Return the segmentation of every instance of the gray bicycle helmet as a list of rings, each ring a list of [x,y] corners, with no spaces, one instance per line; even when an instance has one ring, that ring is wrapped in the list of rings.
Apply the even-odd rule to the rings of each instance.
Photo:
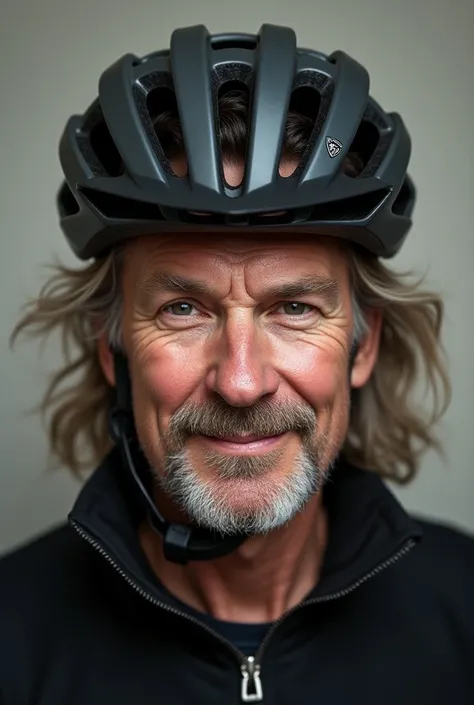
[[[125,240],[143,234],[201,229],[205,222],[206,231],[262,231],[278,229],[334,234],[349,240],[384,258],[396,254],[410,228],[415,198],[415,187],[406,172],[411,150],[410,138],[399,114],[385,112],[369,95],[368,71],[341,50],[327,56],[316,51],[297,48],[295,34],[291,29],[265,24],[257,35],[237,34],[212,35],[201,25],[173,31],[170,48],[140,58],[127,53],[100,76],[98,97],[83,115],[70,118],[60,142],[60,158],[65,178],[58,197],[61,226],[72,249],[80,259],[97,258]],[[235,85],[242,85],[249,93],[249,137],[244,180],[238,189],[225,183],[218,141],[218,97]],[[313,133],[296,171],[287,179],[279,175],[282,141],[291,99],[303,88],[314,117]],[[171,90],[179,114],[188,169],[186,176],[175,175],[153,126],[154,111],[168,104]],[[361,167],[349,175],[342,167],[349,153],[357,152]]]

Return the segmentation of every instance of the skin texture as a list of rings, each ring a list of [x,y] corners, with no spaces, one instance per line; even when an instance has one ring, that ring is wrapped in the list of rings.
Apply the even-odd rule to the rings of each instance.
[[[212,238],[204,232],[200,234],[139,238],[128,246],[122,280],[124,296],[123,333],[132,382],[135,420],[139,440],[159,480],[171,472],[165,461],[176,438],[168,435],[177,413],[193,408],[206,429],[219,428],[205,410],[219,409],[231,429],[243,429],[242,420],[251,408],[264,404],[256,417],[256,433],[287,418],[290,427],[297,411],[317,422],[304,433],[292,430],[283,433],[270,449],[244,450],[244,446],[218,445],[200,434],[183,434],[180,448],[194,482],[230,517],[241,520],[275,515],[275,499],[296,475],[298,460],[306,448],[317,465],[320,481],[326,476],[343,443],[348,428],[350,387],[361,387],[367,382],[377,359],[382,314],[369,311],[369,331],[361,343],[350,376],[348,370],[353,327],[346,251],[337,239],[290,235]],[[216,560],[182,566],[169,563],[163,557],[161,539],[144,525],[140,533],[141,546],[160,580],[176,596],[197,609],[224,620],[253,623],[273,621],[304,598],[317,582],[327,540],[327,525],[319,487],[299,508],[295,508],[289,520],[265,533],[256,533],[232,554]],[[265,292],[270,288],[314,275],[337,281],[340,299],[317,293],[282,299]],[[210,291],[191,294],[166,291],[143,285],[158,271],[194,279],[205,283]],[[186,511],[158,481],[155,500],[168,519],[189,521]],[[99,355],[106,378],[114,385],[113,361],[105,337],[99,341]],[[240,181],[239,169],[227,166],[227,181]]]

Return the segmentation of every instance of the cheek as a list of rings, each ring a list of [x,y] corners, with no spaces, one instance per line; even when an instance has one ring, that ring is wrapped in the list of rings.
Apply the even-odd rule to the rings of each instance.
[[[140,441],[143,447],[148,449],[149,456],[155,464],[160,462],[161,453],[159,439],[166,430],[172,415],[191,395],[200,376],[196,369],[196,363],[192,363],[189,355],[185,360],[172,345],[164,346],[160,343],[149,343],[144,350],[140,345],[132,357],[131,370],[133,394],[133,405],[136,429]]]
[[[199,365],[199,354],[190,355],[188,350],[184,351],[172,344],[163,345],[161,341],[156,343],[151,343],[144,349],[137,351],[134,363],[134,387],[138,390],[156,407],[173,410],[186,400],[198,383],[203,371]],[[137,393],[137,398],[141,399],[142,395]]]
[[[339,395],[347,386],[348,376],[345,350],[340,346],[309,346],[305,349],[301,349],[286,357],[284,366],[285,376],[289,383],[297,393],[315,408],[332,405]]]

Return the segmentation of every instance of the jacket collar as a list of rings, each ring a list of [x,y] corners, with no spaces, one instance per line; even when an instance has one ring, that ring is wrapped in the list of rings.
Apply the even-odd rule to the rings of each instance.
[[[377,475],[351,466],[343,460],[339,460],[324,491],[324,501],[328,514],[328,542],[320,581],[310,597],[321,597],[338,593],[353,587],[377,572],[411,545],[418,543],[422,536],[421,528],[405,511]],[[127,576],[142,588],[163,602],[166,598],[141,549],[138,538],[138,525],[143,517],[127,473],[123,469],[118,451],[115,447],[107,456],[83,487],[68,518],[78,531],[83,534],[113,563]]]

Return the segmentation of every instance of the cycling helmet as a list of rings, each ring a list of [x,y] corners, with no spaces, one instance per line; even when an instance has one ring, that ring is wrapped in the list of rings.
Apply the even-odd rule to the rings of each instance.
[[[416,191],[406,172],[411,150],[410,138],[399,114],[385,112],[369,95],[368,71],[341,50],[329,55],[297,47],[293,29],[265,24],[257,35],[237,34],[210,35],[203,25],[174,30],[169,48],[140,58],[128,53],[101,74],[98,97],[83,115],[70,118],[60,142],[60,158],[65,177],[58,199],[61,226],[72,249],[80,259],[99,257],[129,238],[149,233],[198,230],[205,224],[206,231],[287,229],[338,235],[364,247],[377,256],[391,257],[398,251],[410,227]],[[249,140],[243,183],[236,189],[225,183],[218,141],[218,97],[238,84],[249,94]],[[296,171],[289,177],[279,176],[282,140],[290,103],[301,92],[314,120],[311,138]],[[185,176],[176,176],[152,124],[155,112],[169,105],[172,96],[180,118],[188,170]],[[358,154],[359,169],[347,174],[342,165],[350,152]]]
[[[312,50],[297,48],[295,33],[288,28],[264,24],[258,35],[236,34],[210,35],[203,25],[180,29],[172,34],[170,48],[139,58],[128,53],[104,72],[99,81],[99,96],[83,115],[70,118],[60,141],[60,158],[65,178],[58,197],[61,226],[72,249],[80,259],[100,258],[128,239],[150,233],[202,230],[204,224],[207,232],[273,232],[277,229],[327,234],[345,238],[378,256],[391,257],[397,252],[410,228],[415,198],[414,186],[406,172],[410,154],[410,138],[398,114],[385,112],[369,95],[369,77],[365,69],[341,50],[328,56]],[[178,563],[215,558],[235,550],[247,537],[241,534],[222,536],[201,527],[167,522],[152,499],[153,476],[139,445],[134,423],[128,362],[120,350],[115,350],[115,402],[109,413],[109,433],[121,452],[122,464],[154,528],[163,538],[164,557]],[[249,95],[249,137],[242,185],[233,188],[225,181],[218,137],[218,102],[221,95],[238,86]],[[312,134],[294,173],[286,178],[278,174],[287,115],[296,98],[312,119]],[[176,175],[154,128],[154,118],[172,105],[180,120],[187,171],[185,176]],[[357,168],[345,169],[346,159],[355,153]]]

